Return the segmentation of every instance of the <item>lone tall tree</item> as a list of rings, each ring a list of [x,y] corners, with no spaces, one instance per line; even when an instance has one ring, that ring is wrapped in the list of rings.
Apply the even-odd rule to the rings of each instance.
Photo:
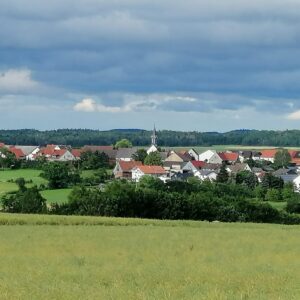
[[[226,165],[227,164],[223,163],[219,173],[217,176],[216,181],[220,183],[227,183],[229,178],[229,175],[226,169]]]
[[[274,158],[274,163],[276,167],[280,168],[287,167],[291,161],[291,156],[287,149],[284,149],[277,151]]]

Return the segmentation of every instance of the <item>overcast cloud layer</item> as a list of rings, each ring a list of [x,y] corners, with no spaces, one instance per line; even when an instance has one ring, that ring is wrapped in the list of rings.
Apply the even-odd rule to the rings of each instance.
[[[0,1],[0,128],[32,128],[45,129],[66,127],[71,128],[81,127],[102,129],[121,128],[152,128],[154,121],[160,129],[220,131],[242,128],[273,129],[300,128],[300,2],[296,0],[259,0],[246,1],[240,0],[187,0],[183,1],[129,0],[55,0],[49,1],[29,0]]]

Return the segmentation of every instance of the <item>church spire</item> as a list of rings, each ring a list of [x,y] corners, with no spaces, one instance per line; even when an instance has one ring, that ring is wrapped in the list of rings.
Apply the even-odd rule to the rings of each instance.
[[[152,131],[151,140],[151,144],[155,146],[157,146],[157,136],[155,124],[154,123],[153,133]]]

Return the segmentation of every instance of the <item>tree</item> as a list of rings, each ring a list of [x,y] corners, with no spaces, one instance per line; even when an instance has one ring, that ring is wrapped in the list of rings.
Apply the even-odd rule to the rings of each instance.
[[[115,144],[115,148],[131,148],[133,146],[131,142],[127,139],[123,139],[119,141]]]
[[[42,176],[49,181],[49,187],[54,189],[65,188],[71,185],[73,185],[79,182],[80,182],[80,178],[79,173],[68,165],[63,163],[56,162],[52,162],[45,165],[43,171]]]
[[[15,182],[18,186],[20,191],[25,191],[26,189],[25,185],[26,183],[24,178],[23,177],[21,178],[17,178],[15,181]]]
[[[20,213],[45,213],[47,210],[46,205],[46,201],[40,194],[36,186],[35,187],[29,188],[24,187],[24,188],[19,190],[16,194],[5,196],[2,200],[2,207],[5,212]]]
[[[279,177],[277,177],[273,175],[270,173],[266,173],[262,179],[262,183],[261,183],[263,188],[268,189],[273,188],[278,189],[282,189],[284,184],[284,181]]]
[[[140,161],[144,163],[145,159],[147,156],[147,151],[144,149],[138,149],[137,152],[132,155],[132,158],[136,161]]]
[[[2,147],[1,149],[0,147],[0,167],[3,168],[16,168],[19,164],[19,162],[16,157],[14,153],[10,152],[7,148]]]
[[[278,151],[277,151],[274,158],[274,164],[277,168],[281,168],[286,167],[290,164],[291,160],[291,157],[287,149],[282,149]]]
[[[300,214],[300,198],[299,196],[295,194],[292,198],[287,201],[287,206],[286,208],[287,212],[291,213],[295,213]]]
[[[246,186],[251,189],[254,189],[258,182],[257,178],[254,173],[245,170],[245,171],[238,172],[236,176],[236,182],[237,184],[241,184]]]
[[[270,188],[272,189],[268,189],[266,194],[265,196],[265,200],[268,201],[280,201],[281,199],[281,194],[279,190],[278,189]]]
[[[140,180],[138,186],[141,188],[147,188],[157,190],[164,190],[165,188],[165,186],[163,182],[158,178],[157,178],[150,176],[143,176]]]
[[[227,164],[223,163],[217,176],[216,181],[220,183],[227,183],[229,178],[229,175],[226,169],[226,165]]]
[[[94,151],[96,152],[88,151],[84,151],[86,152],[82,152],[80,156],[80,164],[81,168],[89,170],[93,169],[104,168],[108,167],[109,165],[109,157],[104,152]]]
[[[148,154],[144,161],[144,164],[147,165],[162,165],[162,160],[160,155],[159,152],[152,152]]]

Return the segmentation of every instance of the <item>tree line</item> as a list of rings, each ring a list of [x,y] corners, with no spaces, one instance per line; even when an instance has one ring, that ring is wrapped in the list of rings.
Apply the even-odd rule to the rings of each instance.
[[[30,129],[23,129],[21,130],[0,130],[0,141],[8,144],[17,145],[40,145],[51,144],[70,145],[74,147],[80,147],[86,145],[115,145],[118,140],[127,139],[135,146],[142,146],[149,145],[152,132],[150,131],[135,129],[120,129],[104,131],[85,129],[65,129],[41,131]],[[163,130],[158,132],[158,142],[161,147],[189,146],[193,146],[197,145],[201,146],[222,145],[269,146],[300,146],[300,130],[271,131],[263,130],[237,130],[223,133],[213,132],[190,132]]]
[[[106,184],[100,188],[80,185],[74,186],[67,203],[60,204],[54,203],[47,207],[45,199],[41,196],[37,187],[26,188],[24,179],[20,179],[16,182],[19,186],[19,191],[5,196],[2,200],[2,208],[4,212],[19,213],[45,213],[63,215],[78,215],[124,217],[180,220],[197,220],[231,222],[246,222],[292,224],[300,224],[300,216],[293,213],[300,213],[300,195],[292,192],[292,187],[281,187],[280,191],[288,203],[286,211],[279,211],[267,203],[265,197],[266,187],[263,192],[250,188],[246,185],[242,184],[215,182],[205,181],[201,182],[195,178],[190,178],[187,182],[177,181],[172,181],[165,184],[156,178],[145,176],[137,183],[120,180],[116,180]]]

